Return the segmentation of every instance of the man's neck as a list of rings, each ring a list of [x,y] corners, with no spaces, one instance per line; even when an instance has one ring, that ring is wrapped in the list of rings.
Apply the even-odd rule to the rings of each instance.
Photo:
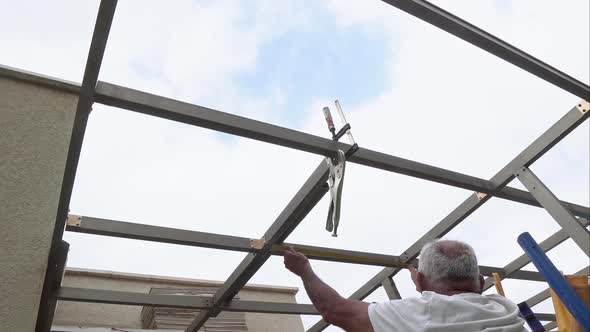
[[[432,291],[436,292],[436,293],[450,296],[458,294],[467,293],[480,293],[475,291],[473,287],[473,281],[457,281],[448,283],[439,284],[433,287]]]
[[[443,293],[439,293],[442,294],[450,296],[459,294],[470,293],[478,293],[472,290],[449,290]]]

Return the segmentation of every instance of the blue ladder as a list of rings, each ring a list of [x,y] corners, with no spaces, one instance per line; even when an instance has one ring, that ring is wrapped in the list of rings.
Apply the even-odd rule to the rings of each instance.
[[[517,241],[522,248],[529,257],[538,270],[544,277],[549,285],[558,296],[572,315],[579,323],[585,331],[590,332],[590,309],[575,292],[548,257],[529,233],[525,232],[520,234]]]

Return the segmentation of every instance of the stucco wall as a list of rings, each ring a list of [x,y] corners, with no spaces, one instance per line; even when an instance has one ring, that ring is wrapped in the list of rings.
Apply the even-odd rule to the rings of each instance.
[[[140,314],[142,307],[138,306],[67,302],[59,301],[54,319],[54,325],[96,327],[141,328]],[[63,281],[64,286],[145,293],[149,293],[150,287],[186,287],[192,285],[188,282],[180,285],[162,282],[127,280],[112,278],[70,275],[66,274]],[[291,332],[299,332],[304,330],[301,318],[297,315],[264,314],[246,313],[246,321],[249,331],[256,332],[274,332],[278,331]],[[273,291],[251,288],[242,290],[239,294],[241,300],[271,301],[278,302],[295,303],[294,291]],[[198,284],[203,287],[207,284]]]
[[[76,95],[33,84],[11,79],[0,75],[0,279],[0,331],[21,332],[29,332],[34,331],[46,267],[66,158],[77,99]]]

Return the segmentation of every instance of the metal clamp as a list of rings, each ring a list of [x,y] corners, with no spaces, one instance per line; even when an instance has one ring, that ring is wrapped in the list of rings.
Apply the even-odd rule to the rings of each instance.
[[[326,230],[332,233],[332,237],[337,237],[337,230],[339,225],[341,205],[343,182],[345,171],[346,160],[359,149],[351,133],[351,126],[346,120],[339,101],[335,99],[335,106],[343,124],[342,128],[337,132],[328,106],[323,108],[323,113],[333,140],[337,141],[346,134],[352,146],[346,152],[338,150],[335,158],[325,158],[329,168],[328,186],[330,191],[331,199],[326,224]]]
[[[342,150],[338,150],[337,156],[334,161],[330,158],[326,158],[326,161],[329,167],[329,172],[328,183],[330,192],[331,200],[328,213],[326,225],[326,230],[332,233],[332,237],[337,237],[337,230],[339,225],[342,193],[343,183],[346,159],[345,154]]]

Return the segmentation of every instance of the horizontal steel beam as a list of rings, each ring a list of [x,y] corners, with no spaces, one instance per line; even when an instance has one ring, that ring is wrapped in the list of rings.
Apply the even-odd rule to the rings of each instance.
[[[211,307],[212,299],[208,297],[184,295],[165,295],[117,291],[68,287],[62,287],[57,290],[56,295],[59,300],[66,301],[113,304],[124,305],[151,306],[160,306],[180,308],[206,309]]]
[[[104,82],[99,82],[97,86],[96,101],[103,104],[193,125],[256,140],[291,148],[324,156],[334,157],[338,150],[346,151],[350,150],[350,145],[325,138],[219,111]],[[347,161],[392,172],[469,190],[485,193],[509,200],[534,206],[540,206],[530,193],[514,188],[504,188],[498,189],[498,185],[490,181],[417,162],[362,148],[361,148]],[[564,202],[562,203],[572,208],[573,214],[583,217],[590,217],[590,208]],[[577,116],[578,123],[571,126],[571,130],[589,116]],[[553,145],[547,144],[545,150]]]
[[[173,295],[150,294],[96,289],[77,288],[71,287],[61,287],[56,292],[57,298],[62,301],[114,304],[124,305],[145,306],[187,308],[205,310],[212,307],[213,299],[209,296]],[[254,301],[234,300],[221,306],[221,311],[246,312],[281,314],[294,314],[319,315],[318,311],[312,305],[304,304]]]
[[[156,242],[190,246],[248,252],[255,252],[252,246],[249,238],[188,230],[174,228],[127,222],[83,216],[79,216],[69,215],[66,231],[73,232],[123,238]]]
[[[314,306],[310,304],[283,303],[275,302],[249,301],[233,300],[229,304],[220,306],[222,311],[244,312],[257,313],[285,314],[304,315],[321,315]]]
[[[554,248],[569,238],[566,232],[562,229],[552,235],[545,240],[538,244],[546,252]],[[531,262],[529,255],[523,254],[517,258],[503,267],[503,269],[507,276],[519,270]],[[493,278],[486,278],[484,285],[484,291],[490,288],[495,284]],[[586,228],[590,223],[587,219],[580,219],[580,221]]]
[[[504,60],[560,88],[586,100],[590,100],[590,87],[583,83],[502,40],[458,17],[426,1],[420,0],[382,0],[385,2],[401,10],[435,26]]]
[[[540,203],[585,254],[590,257],[590,232],[561,204],[557,198],[532,171],[526,167],[522,167],[516,174],[518,179]]]
[[[200,232],[157,226],[80,216],[70,215],[66,230],[74,232],[98,235],[133,239],[198,247],[203,247],[226,250],[245,252],[256,254],[282,255],[284,250],[289,246],[306,255],[309,259],[336,262],[389,267],[407,268],[407,264],[398,256],[339,249],[288,243],[284,243],[277,245],[271,245],[269,250],[260,249],[255,246],[252,239],[213,233]],[[511,274],[508,278],[535,281],[545,281],[538,272],[528,271],[518,271]],[[484,275],[489,277],[494,271],[504,277],[508,274],[502,268],[480,265],[480,272]],[[418,260],[413,263],[417,264]]]
[[[588,107],[588,102],[580,102],[571,109],[560,119],[491,178],[490,182],[496,190],[496,194],[510,190],[513,194],[519,191],[505,186],[515,178],[515,174],[521,167],[530,165],[537,160],[547,151],[588,118],[589,112],[585,111]],[[474,193],[463,202],[406,250],[401,256],[405,262],[409,262],[417,256],[425,243],[442,237],[449,232],[491,198],[489,194]],[[377,289],[385,279],[394,276],[402,269],[389,267],[382,270],[351,295],[349,299],[361,300]],[[308,330],[308,332],[316,332],[324,330],[329,324],[322,319]],[[529,194],[530,198],[535,199]]]
[[[262,253],[263,249],[257,249],[253,244],[253,239],[242,237],[211,233],[194,231],[158,226],[96,218],[92,217],[71,215],[66,230],[73,232],[156,242],[226,250],[254,253]],[[396,256],[330,248],[289,243],[284,243],[271,246],[270,255],[282,255],[284,250],[289,246],[304,254],[310,259],[337,262],[379,266],[402,266],[400,258]]]

